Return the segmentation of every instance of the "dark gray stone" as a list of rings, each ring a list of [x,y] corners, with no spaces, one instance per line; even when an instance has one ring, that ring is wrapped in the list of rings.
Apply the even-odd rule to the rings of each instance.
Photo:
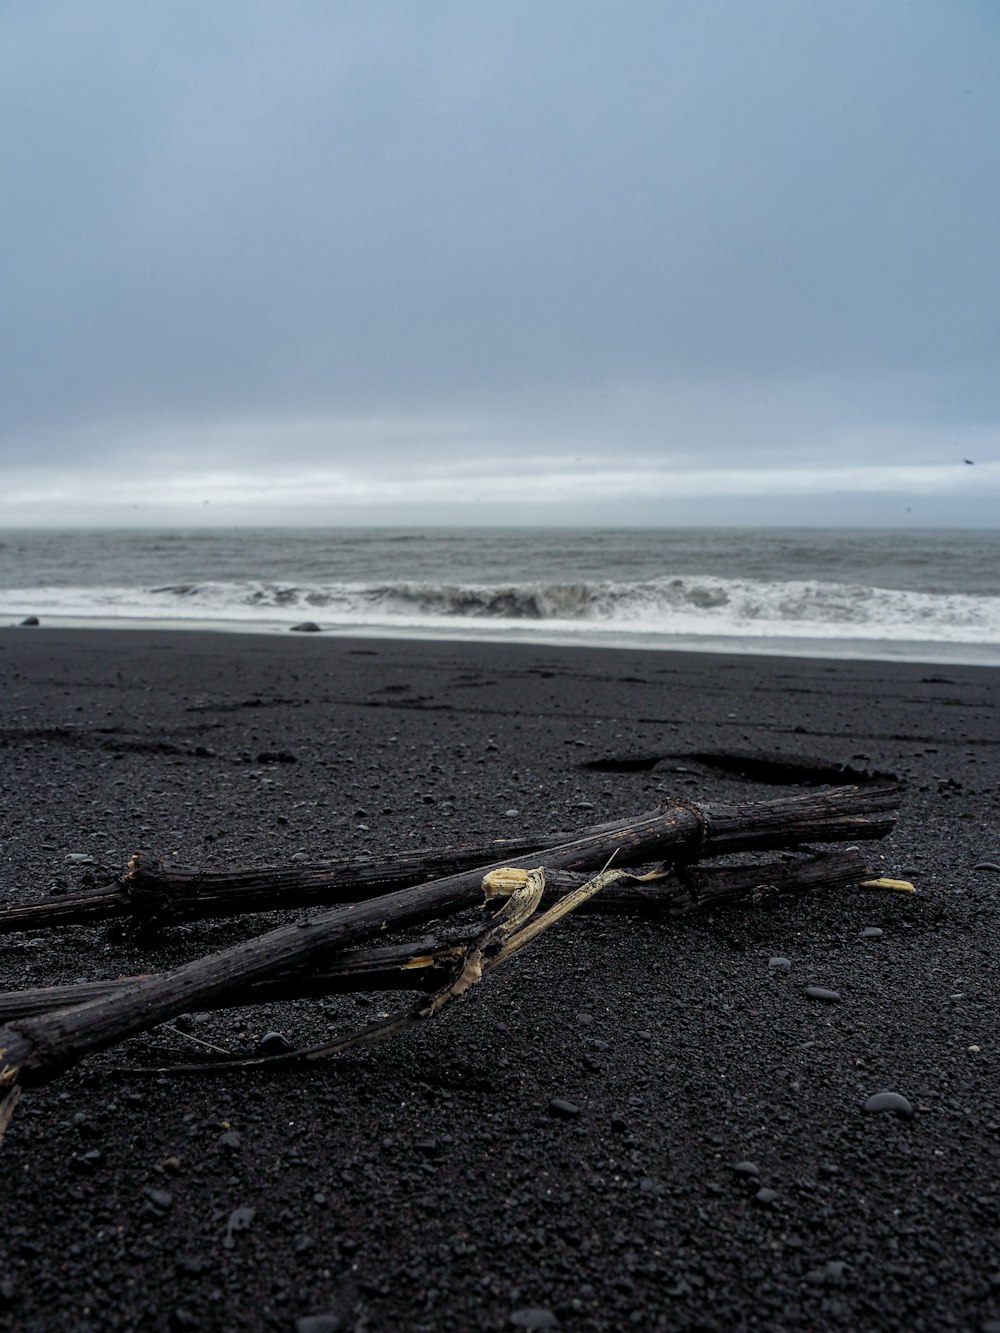
[[[342,1326],[339,1316],[331,1312],[326,1312],[300,1317],[295,1321],[295,1333],[338,1333]]]
[[[173,1204],[173,1194],[169,1191],[157,1188],[148,1188],[143,1191],[146,1198],[156,1209],[164,1212],[170,1209]]]
[[[274,1055],[288,1053],[294,1049],[292,1044],[282,1033],[275,1031],[269,1031],[263,1036],[258,1044],[258,1050],[262,1053],[268,1055]]]
[[[556,1329],[558,1322],[553,1312],[543,1307],[524,1307],[512,1312],[509,1317],[510,1324],[515,1328],[535,1331],[533,1332]]]
[[[906,1097],[898,1093],[890,1091],[881,1091],[869,1097],[863,1105],[862,1109],[865,1114],[891,1113],[902,1119],[912,1119],[915,1114],[912,1104]]]

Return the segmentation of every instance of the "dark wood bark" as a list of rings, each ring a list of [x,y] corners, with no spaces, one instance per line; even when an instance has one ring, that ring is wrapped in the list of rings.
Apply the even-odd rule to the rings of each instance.
[[[71,1009],[12,1023],[0,1029],[0,1088],[45,1081],[83,1057],[190,1009],[207,1008],[238,985],[249,985],[286,972],[290,967],[317,964],[335,951],[370,939],[385,931],[404,929],[479,902],[483,874],[492,867],[484,867],[340,908],[277,930],[127,987],[125,991]],[[609,832],[595,834],[544,852],[544,864],[554,870],[597,870],[612,859],[618,868],[661,859],[689,861],[714,852],[882,836],[892,828],[898,790],[862,791],[845,788],[764,802],[699,806],[676,804]],[[536,855],[497,862],[495,868],[510,864],[530,868],[541,859]]]
[[[129,910],[127,896],[120,885],[113,888],[91,891],[80,895],[52,897],[33,904],[10,906],[0,909],[0,935],[44,928],[81,924],[92,924],[118,917]]]
[[[141,922],[163,924],[275,910],[294,910],[368,900],[394,889],[413,886],[495,862],[498,857],[514,858],[560,846],[567,842],[631,827],[633,819],[589,826],[575,834],[540,834],[483,844],[410,851],[379,859],[341,859],[320,865],[255,867],[218,871],[199,871],[167,866],[142,851],[134,854],[120,883],[114,888],[0,909],[0,934],[75,924],[88,924],[127,915]],[[879,804],[888,789],[867,793],[856,806],[857,825],[845,830],[844,820],[851,818],[837,802],[815,803],[813,795],[753,804],[678,807],[700,812],[711,855],[752,845],[765,848],[817,841],[883,837],[890,827],[893,805]],[[748,844],[747,810],[754,810],[754,843]]]
[[[625,914],[654,919],[675,918],[724,902],[751,901],[755,904],[779,895],[854,886],[869,875],[860,850],[849,849],[751,866],[699,867],[653,880],[626,879],[610,886],[578,909],[578,914]],[[251,1005],[361,991],[400,990],[434,991],[442,985],[455,962],[458,939],[442,944],[432,936],[412,945],[344,951],[317,968],[292,967],[284,974],[235,989],[217,997],[207,1008]],[[51,1012],[120,993],[146,976],[0,993],[0,1022]],[[566,871],[547,871],[543,908],[586,881],[587,875]]]
[[[201,871],[168,866],[143,851],[134,854],[118,885],[71,896],[50,897],[38,903],[0,908],[0,934],[94,922],[125,916],[163,924],[259,912],[334,905],[374,897],[396,888],[418,884],[494,862],[498,857],[515,857],[554,846],[605,828],[602,824],[576,833],[540,834],[490,842],[404,852],[384,858],[343,858],[316,864],[252,867],[218,871]]]
[[[633,818],[593,824],[575,832],[550,832],[428,849],[417,849],[379,858],[336,858],[311,864],[252,867],[205,871],[166,865],[146,852],[135,852],[117,885],[74,895],[52,896],[37,903],[0,908],[0,935],[53,927],[93,923],[128,916],[144,924],[162,925],[265,911],[292,910],[358,901],[495,862],[498,857],[517,857],[632,824]]]

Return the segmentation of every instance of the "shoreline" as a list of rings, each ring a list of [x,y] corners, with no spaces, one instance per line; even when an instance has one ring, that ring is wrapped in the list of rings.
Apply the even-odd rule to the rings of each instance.
[[[669,653],[891,663],[994,668],[1000,666],[1000,644],[906,640],[848,639],[783,636],[639,635],[616,630],[567,632],[536,630],[510,630],[494,622],[435,630],[418,627],[362,625],[322,626],[316,631],[296,632],[290,622],[277,622],[168,618],[101,618],[45,615],[32,627],[13,621],[0,627],[0,632],[25,629],[38,631],[75,630],[97,633],[150,632],[219,634],[271,638],[288,636],[341,642],[357,640],[468,644],[499,644],[529,648],[563,648],[582,651],[610,651],[618,653]]]
[[[385,996],[292,1002],[191,1017],[95,1057],[22,1098],[0,1150],[9,1225],[2,1240],[2,1311],[18,1329],[294,1329],[298,1318],[329,1313],[345,1331],[428,1333],[520,1327],[611,1333],[623,1328],[780,1333],[817,1328],[979,1328],[1000,1317],[994,1238],[1000,1212],[996,1061],[1000,1058],[1000,877],[982,866],[1000,860],[1000,675],[983,667],[323,635],[57,629],[0,629],[0,841],[7,903],[85,887],[84,853],[117,874],[137,847],[177,865],[212,868],[381,852],[611,821],[668,800],[735,802],[795,793],[815,759],[899,777],[907,786],[897,832],[867,847],[873,869],[914,881],[915,896],[846,890],[664,923],[605,917],[566,921],[437,1020],[401,1038],[306,1069],[149,1077],[140,1068],[192,1058],[194,1038],[245,1055],[271,1030],[301,1045],[357,1029],[382,1010]],[[5,990],[170,968],[296,918],[275,913],[171,928],[152,943],[100,926],[0,937],[0,976]],[[867,1097],[888,1089],[908,1098],[914,1118],[862,1114]],[[767,783],[740,770],[745,754],[771,755],[776,775]],[[839,1004],[810,1001],[807,985],[835,989]],[[552,1101],[570,1101],[579,1113],[560,1119]]]

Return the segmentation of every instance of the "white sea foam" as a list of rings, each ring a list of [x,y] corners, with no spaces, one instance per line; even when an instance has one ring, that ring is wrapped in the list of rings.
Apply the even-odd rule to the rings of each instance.
[[[306,619],[333,633],[710,650],[1000,663],[1000,532],[776,529],[219,529],[200,530],[52,531],[0,533],[0,624],[37,614],[47,624],[196,626],[278,633]]]
[[[329,629],[393,629],[450,635],[465,630],[493,638],[539,631],[594,642],[609,638],[700,636],[735,640],[752,639],[868,640],[1000,646],[1000,597],[982,594],[932,593],[812,580],[768,581],[701,575],[681,575],[631,582],[608,581],[479,583],[403,581],[370,583],[287,583],[271,581],[212,581],[175,583],[151,587],[53,587],[0,589],[0,616],[11,618],[30,614],[110,620],[226,622],[283,627],[308,618]]]

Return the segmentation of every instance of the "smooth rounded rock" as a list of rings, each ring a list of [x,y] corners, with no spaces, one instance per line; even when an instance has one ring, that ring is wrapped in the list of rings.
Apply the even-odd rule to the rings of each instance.
[[[866,927],[861,930],[860,934],[861,938],[872,939],[882,938],[884,933],[881,928],[873,927]]]
[[[536,1333],[547,1330],[555,1330],[558,1322],[553,1312],[543,1307],[524,1307],[512,1312],[509,1317],[510,1326],[520,1329],[531,1330]]]
[[[865,1114],[891,1113],[902,1119],[912,1119],[915,1114],[912,1104],[906,1097],[898,1093],[890,1091],[882,1091],[870,1096],[863,1105],[862,1109]]]
[[[173,1205],[173,1196],[172,1192],[158,1188],[148,1188],[143,1191],[146,1198],[155,1208],[161,1211],[168,1211]]]
[[[258,1051],[268,1055],[279,1055],[292,1051],[294,1048],[291,1042],[282,1033],[275,1031],[269,1031],[263,1036],[258,1044]]]
[[[788,958],[781,956],[772,956],[767,963],[770,970],[786,974],[790,972],[791,966],[791,962]]]
[[[566,1119],[575,1119],[580,1115],[581,1109],[579,1105],[566,1099],[559,1098],[551,1100],[548,1104],[549,1113],[557,1118]]]
[[[291,632],[306,633],[316,633],[320,632],[320,627],[315,622],[307,621],[289,627]]]
[[[809,986],[805,988],[805,994],[808,998],[819,1002],[832,1004],[841,1002],[841,996],[839,992],[821,987],[815,986]]]
[[[326,1312],[300,1317],[295,1321],[295,1333],[338,1333],[342,1325],[339,1316],[331,1312]]]
[[[733,1173],[739,1176],[751,1178],[755,1178],[759,1176],[759,1167],[752,1161],[745,1160],[737,1163],[732,1166]]]

